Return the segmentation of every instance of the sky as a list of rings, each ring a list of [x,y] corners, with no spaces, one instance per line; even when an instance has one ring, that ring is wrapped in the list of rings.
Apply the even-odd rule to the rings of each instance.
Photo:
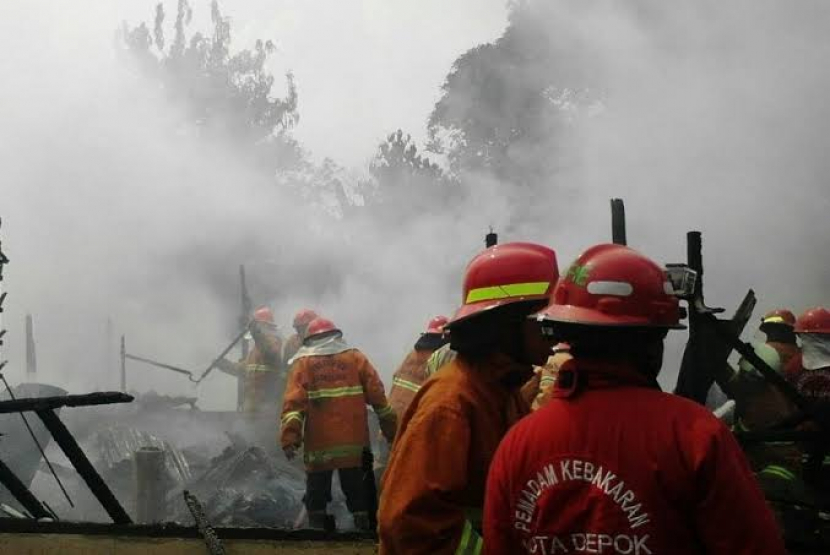
[[[708,301],[732,310],[749,287],[760,295],[759,312],[783,303],[798,310],[827,302],[830,272],[826,139],[830,133],[828,8],[821,2],[801,2],[797,6],[765,1],[701,2],[674,9],[652,0],[623,5],[607,0],[557,2],[550,33],[590,43],[598,72],[608,87],[602,114],[577,118],[566,140],[576,163],[555,178],[579,193],[560,199],[554,186],[533,203],[551,207],[547,219],[528,218],[511,203],[504,184],[484,176],[472,176],[476,189],[467,204],[403,223],[370,220],[342,226],[287,197],[220,146],[198,143],[176,132],[174,111],[151,88],[125,71],[113,52],[113,32],[123,19],[133,24],[152,18],[153,2],[82,0],[66,4],[43,0],[0,2],[0,73],[8,77],[0,88],[0,188],[3,247],[13,262],[5,271],[7,346],[11,381],[23,379],[23,323],[26,312],[34,313],[42,378],[76,392],[117,387],[117,371],[106,357],[106,321],[112,319],[115,337],[125,333],[129,351],[201,371],[235,333],[238,264],[246,263],[256,304],[269,302],[286,332],[293,312],[304,305],[320,310],[343,326],[347,338],[370,355],[386,380],[431,315],[452,312],[459,300],[463,266],[480,249],[487,226],[512,230],[501,239],[538,241],[556,247],[562,269],[585,247],[610,238],[608,198],[626,198],[630,243],[662,263],[684,260],[686,230],[703,230]],[[233,20],[237,47],[250,47],[254,38],[274,38],[280,49],[273,61],[274,72],[293,71],[299,87],[301,120],[295,134],[312,154],[362,172],[382,136],[398,127],[423,138],[426,120],[454,59],[469,48],[499,36],[507,22],[503,2],[337,2],[237,0],[223,9]],[[130,366],[130,388],[201,396],[205,408],[232,409],[231,379],[217,374],[198,390],[165,371]],[[675,334],[667,366],[674,366],[684,334]],[[207,2],[195,3],[197,19],[207,17]]]
[[[425,140],[427,119],[440,94],[440,88],[449,69],[457,57],[473,46],[496,39],[504,29],[507,17],[505,0],[425,0],[418,2],[407,0],[237,0],[219,3],[224,13],[231,18],[235,48],[250,48],[257,39],[273,40],[279,49],[269,62],[269,67],[275,75],[293,71],[299,89],[301,118],[294,134],[316,159],[330,157],[350,168],[364,168],[386,135],[401,128],[420,141]],[[111,20],[126,19],[130,24],[151,19],[155,2],[123,0],[109,10]],[[194,28],[207,23],[209,1],[193,1]],[[176,2],[165,3],[170,22],[174,16]],[[278,78],[275,90],[283,83]]]

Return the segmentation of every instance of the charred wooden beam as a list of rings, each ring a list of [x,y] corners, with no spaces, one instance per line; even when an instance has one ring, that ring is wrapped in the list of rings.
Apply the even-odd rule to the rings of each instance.
[[[120,344],[120,386],[121,392],[126,393],[126,357],[125,336],[122,334]]]
[[[622,199],[616,198],[611,200],[612,226],[612,240],[614,244],[623,245],[627,245],[627,234],[624,202]]]
[[[78,407],[126,403],[133,401],[133,397],[120,392],[98,392],[82,395],[70,395],[58,397],[24,398],[6,401],[0,401],[0,414],[15,413],[25,411],[53,410],[65,407]]]
[[[0,482],[21,505],[27,511],[36,519],[52,518],[52,516],[43,505],[9,467],[0,459]]]
[[[25,322],[26,340],[26,374],[31,378],[35,377],[37,373],[36,348],[33,325],[33,319],[31,314],[27,314]]]
[[[40,408],[36,412],[59,446],[83,479],[93,494],[116,524],[130,524],[132,520],[123,508],[120,503],[95,469],[75,439],[57,415],[50,408]]]

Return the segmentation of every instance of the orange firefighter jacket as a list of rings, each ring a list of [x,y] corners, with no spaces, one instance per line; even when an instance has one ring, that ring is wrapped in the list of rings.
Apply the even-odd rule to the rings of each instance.
[[[281,447],[304,447],[304,461],[308,472],[359,467],[364,448],[370,445],[366,404],[371,405],[378,416],[383,434],[391,442],[394,437],[397,421],[395,413],[387,401],[383,385],[374,367],[360,351],[352,349],[333,355],[308,356],[299,359],[294,363],[285,394],[282,415]]]
[[[501,439],[510,427],[530,410],[517,387],[507,385],[507,379],[519,385],[531,375],[532,367],[517,364],[504,355],[495,355],[474,365],[460,356],[424,383],[404,416],[385,472],[378,517],[381,554],[447,554],[480,551],[481,539],[479,533],[487,472],[494,453]]]
[[[393,376],[392,386],[388,400],[400,419],[403,415],[428,376],[426,372],[426,364],[433,351],[413,349],[406,357]]]
[[[267,412],[273,410],[272,417],[276,415],[276,407],[279,400],[279,382],[284,379],[281,361],[282,342],[278,336],[267,333],[259,333],[255,335],[256,344],[245,359],[237,363],[225,361],[217,365],[219,369],[241,379],[243,383],[243,401],[242,412],[249,415]]]

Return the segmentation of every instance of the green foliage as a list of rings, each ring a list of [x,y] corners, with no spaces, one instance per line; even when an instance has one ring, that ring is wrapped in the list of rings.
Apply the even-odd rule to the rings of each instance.
[[[403,187],[412,186],[414,182],[424,180],[438,183],[444,176],[439,166],[420,154],[410,135],[399,129],[387,136],[386,140],[379,146],[379,150],[372,162],[370,168],[371,174],[381,183],[395,187]]]
[[[388,135],[380,145],[377,152],[370,165],[370,173],[376,184],[376,194],[369,199],[370,203],[382,207],[384,211],[398,217],[402,214],[415,215],[420,210],[435,209],[450,201],[457,190],[455,182],[446,176],[439,165],[420,153],[411,136],[400,129]]]
[[[298,120],[297,104],[298,94],[292,75],[286,75],[287,94],[282,98],[273,97],[275,79],[265,68],[266,61],[276,49],[271,41],[257,40],[253,48],[231,53],[231,23],[221,12],[217,0],[211,3],[212,32],[208,37],[197,31],[188,37],[187,29],[192,17],[192,10],[187,0],[179,0],[172,39],[168,48],[164,25],[166,18],[162,3],[156,7],[152,33],[144,22],[133,29],[124,24],[121,35],[123,46],[145,74],[156,80],[173,101],[183,107],[187,119],[200,133],[216,138],[225,139],[242,148],[257,146],[261,152],[251,153],[267,165],[283,165],[296,163],[301,156],[300,149],[288,133]]]
[[[557,33],[555,9],[546,2],[517,1],[513,3],[509,26],[499,40],[469,50],[455,62],[443,86],[443,93],[429,119],[430,150],[446,154],[451,172],[457,176],[465,172],[482,173],[523,188],[547,187],[552,183],[563,164],[567,164],[569,154],[563,147],[563,135],[571,132],[575,119],[596,103],[592,83],[585,78],[586,72],[580,69],[586,58],[579,40],[565,32]]]

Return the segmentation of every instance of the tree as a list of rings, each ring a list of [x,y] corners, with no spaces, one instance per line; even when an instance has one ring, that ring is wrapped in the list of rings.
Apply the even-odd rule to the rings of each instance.
[[[370,204],[380,207],[386,212],[394,213],[397,217],[402,214],[417,214],[418,210],[430,207],[439,207],[450,200],[456,190],[454,181],[446,176],[439,165],[420,153],[411,136],[399,129],[392,133],[380,144],[377,152],[370,165],[369,170],[374,182],[372,187],[363,186],[374,190],[374,194],[370,199]]]
[[[574,120],[594,108],[598,103],[597,85],[591,72],[590,51],[572,32],[557,27],[555,7],[546,2],[514,2],[509,24],[502,36],[493,43],[481,45],[470,50],[456,60],[442,88],[443,93],[429,118],[429,150],[447,155],[450,173],[457,176],[467,173],[487,175],[512,186],[531,202],[535,190],[557,186],[556,177],[562,166],[568,164],[570,155],[561,138],[572,130]]]
[[[303,158],[300,147],[289,133],[299,119],[297,110],[298,94],[292,75],[286,74],[287,95],[281,99],[273,95],[274,78],[264,67],[275,48],[271,41],[257,40],[253,49],[231,53],[231,22],[221,14],[217,0],[211,2],[212,35],[207,36],[197,32],[188,37],[187,29],[192,17],[192,10],[187,0],[179,0],[172,40],[168,47],[164,29],[166,15],[161,3],[157,4],[152,33],[145,22],[132,29],[124,23],[122,30],[122,45],[145,75],[154,78],[171,100],[183,108],[186,121],[196,132],[212,138],[225,140],[247,153],[264,169],[275,170],[295,167]]]

